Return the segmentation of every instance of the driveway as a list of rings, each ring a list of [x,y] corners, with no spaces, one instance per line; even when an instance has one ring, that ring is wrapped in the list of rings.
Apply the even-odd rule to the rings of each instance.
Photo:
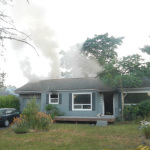
[[[3,130],[7,129],[8,128],[10,127],[1,127],[0,125],[0,131]]]

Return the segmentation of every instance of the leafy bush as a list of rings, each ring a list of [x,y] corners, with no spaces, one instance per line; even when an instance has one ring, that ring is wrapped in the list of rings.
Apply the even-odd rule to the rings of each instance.
[[[139,104],[135,105],[125,106],[124,109],[124,119],[128,121],[131,121],[136,120],[140,118],[141,120],[141,118],[145,118],[150,116],[150,100],[145,100],[147,101],[140,102]]]
[[[26,118],[25,120],[24,118],[21,114],[20,117],[14,118],[12,125],[16,125],[14,126],[19,128],[28,127],[27,124]]]
[[[27,122],[22,116],[21,114],[19,118],[14,118],[12,125],[14,126],[13,131],[18,134],[21,134],[29,132],[29,131],[28,127]]]
[[[33,129],[48,130],[51,124],[52,124],[52,120],[51,116],[46,114],[46,113],[39,112],[39,107],[36,103],[36,100],[34,96],[32,100],[30,101],[32,102],[27,103],[26,108],[24,108],[22,115],[21,114],[19,118],[14,118],[12,126],[13,125],[15,126],[13,130],[14,130],[15,133],[22,133],[27,131],[29,131],[25,129]],[[22,130],[20,129],[23,128]]]
[[[29,129],[25,127],[15,127],[13,130],[15,133],[20,134],[28,133],[29,131]]]
[[[39,129],[48,130],[52,122],[52,120],[51,116],[46,114],[46,111],[45,113],[39,112],[36,114],[36,128]]]
[[[150,116],[150,100],[146,100],[148,101],[144,101],[140,103],[139,102],[140,115],[144,117]]]
[[[30,102],[28,102],[22,113],[23,117],[28,123],[29,126],[33,129],[35,129],[36,123],[36,115],[39,111],[39,106],[40,105],[36,104],[36,97],[33,97]]]
[[[56,105],[48,104],[45,108],[45,109],[48,113],[49,114],[51,115],[52,119],[56,116],[63,116],[64,114],[64,113],[60,111],[58,107]]]
[[[7,96],[0,96],[0,108],[17,108],[15,109],[19,110],[19,104],[20,106],[19,99],[19,98],[13,95],[9,95]]]
[[[125,106],[124,109],[124,119],[128,121],[132,121],[137,119],[138,117],[139,119],[140,111],[139,106],[137,105],[131,105],[129,106]]]

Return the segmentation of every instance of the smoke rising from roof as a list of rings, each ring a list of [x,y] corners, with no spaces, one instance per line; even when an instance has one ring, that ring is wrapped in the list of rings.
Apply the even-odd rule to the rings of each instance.
[[[24,2],[17,1],[15,5],[14,6],[15,8],[13,12],[15,17],[15,22],[17,19],[17,24],[19,24],[19,27],[21,31],[23,31],[28,34],[28,33],[31,34],[30,37],[33,41],[33,44],[36,48],[40,56],[40,58],[37,59],[36,53],[33,54],[34,49],[22,43],[17,42],[13,41],[13,46],[16,50],[17,51],[17,55],[22,55],[23,48],[24,50],[24,54],[25,54],[24,58],[19,60],[20,66],[25,77],[30,81],[37,80],[45,78],[56,78],[60,77],[60,73],[59,68],[60,68],[59,59],[58,45],[55,32],[51,28],[44,19],[44,10],[42,9],[38,6],[30,4],[30,5]],[[42,63],[38,66],[38,70],[42,70],[40,74],[39,71],[34,74],[31,72],[36,69],[33,67],[37,68],[37,65],[39,62]],[[34,66],[33,62],[35,57],[36,57],[37,64],[36,63]],[[48,72],[43,77],[43,72],[47,71],[45,72]],[[41,61],[41,57],[45,58]],[[49,63],[46,66],[45,63]]]
[[[79,44],[77,48],[77,46],[72,47],[72,49],[66,53],[64,51],[63,54],[64,52],[62,59],[62,66],[64,66],[64,68],[68,69],[68,73],[66,70],[67,73],[65,74],[64,72],[65,78],[66,76],[69,77],[77,78],[84,77],[94,77],[96,76],[99,71],[100,73],[101,68],[98,63],[96,59],[92,59],[88,58],[79,51],[80,47]]]
[[[24,1],[16,1],[16,3],[13,10],[14,15],[16,24],[17,24],[21,31],[23,31],[28,34],[31,34],[30,37],[40,56],[38,57],[33,49],[29,46],[22,43],[17,42],[13,42],[13,46],[16,51],[21,70],[22,70],[23,74],[28,80],[33,82],[38,80],[50,78],[60,78],[60,57],[58,49],[59,45],[55,32],[52,28],[50,24],[50,20],[48,21],[43,18],[45,18],[45,14],[44,10],[40,8],[41,7],[34,4],[28,4]],[[100,67],[96,61],[97,60],[92,60],[87,58],[87,57],[80,53],[79,48],[80,50],[80,46],[75,46],[71,48],[71,50],[66,52],[63,60],[65,64],[66,69],[69,69],[71,73],[70,74],[69,76],[65,74],[66,76],[64,77],[72,77],[76,78],[81,77],[95,77],[98,71],[99,72],[100,71]]]

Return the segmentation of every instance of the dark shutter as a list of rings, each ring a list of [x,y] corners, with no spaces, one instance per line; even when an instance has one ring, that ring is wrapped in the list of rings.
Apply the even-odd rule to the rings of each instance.
[[[49,94],[46,94],[46,104],[49,104]]]
[[[72,111],[72,93],[69,93],[69,110]]]
[[[92,93],[92,111],[95,111],[95,93]]]
[[[63,94],[59,93],[59,104],[62,104],[62,95]]]

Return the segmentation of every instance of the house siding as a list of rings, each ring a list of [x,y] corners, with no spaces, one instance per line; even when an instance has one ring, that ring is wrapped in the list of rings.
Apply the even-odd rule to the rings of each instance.
[[[23,110],[25,107],[27,103],[28,102],[35,96],[36,98],[36,102],[40,107],[40,111],[42,106],[41,102],[42,102],[41,98],[41,94],[39,93],[38,92],[38,96],[34,95],[35,94],[30,95],[32,94],[27,94],[19,95],[20,108],[20,112],[23,112]]]
[[[65,116],[76,116],[95,117],[99,114],[104,115],[104,102],[103,98],[104,98],[103,94],[99,93],[96,91],[79,91],[81,92],[75,91],[69,91],[67,92],[58,92],[59,95],[61,95],[61,103],[57,104],[57,106],[61,112],[63,112]],[[95,109],[89,110],[73,110],[69,108],[73,105],[71,104],[70,103],[70,98],[68,97],[72,97],[72,93],[92,93],[92,97],[96,100],[95,101],[94,103],[91,103],[95,105],[91,107]],[[40,102],[41,106],[40,109],[41,109],[40,111],[44,112],[45,110],[46,105],[48,105],[47,102],[47,94],[50,94],[47,92],[43,92],[42,94],[41,92]],[[119,113],[119,106],[120,108],[119,97],[117,93],[116,93],[114,97],[114,107],[115,115],[116,117]],[[20,95],[19,97],[20,101],[20,109],[22,113],[24,106],[23,102],[24,98],[24,97]]]
[[[67,91],[69,92],[60,92],[58,93],[62,95],[62,97],[61,104],[57,104],[57,107],[61,110],[59,111],[65,112],[63,113],[67,116],[87,116],[92,117],[97,115],[97,93],[94,91],[79,91],[81,92],[75,91],[71,92]],[[93,95],[93,92],[95,96],[93,97],[95,97],[94,108],[96,109],[92,110],[73,110],[69,108],[73,105],[71,104],[70,103],[70,97],[69,99],[70,95],[69,97],[70,93],[72,97],[72,93],[92,93]],[[43,112],[46,105],[46,94],[48,93],[44,93],[42,94],[42,98],[41,102],[42,102],[41,104],[45,107],[42,107],[42,110]]]
[[[19,96],[20,108],[20,112],[22,112],[24,107],[23,106],[23,97]]]

